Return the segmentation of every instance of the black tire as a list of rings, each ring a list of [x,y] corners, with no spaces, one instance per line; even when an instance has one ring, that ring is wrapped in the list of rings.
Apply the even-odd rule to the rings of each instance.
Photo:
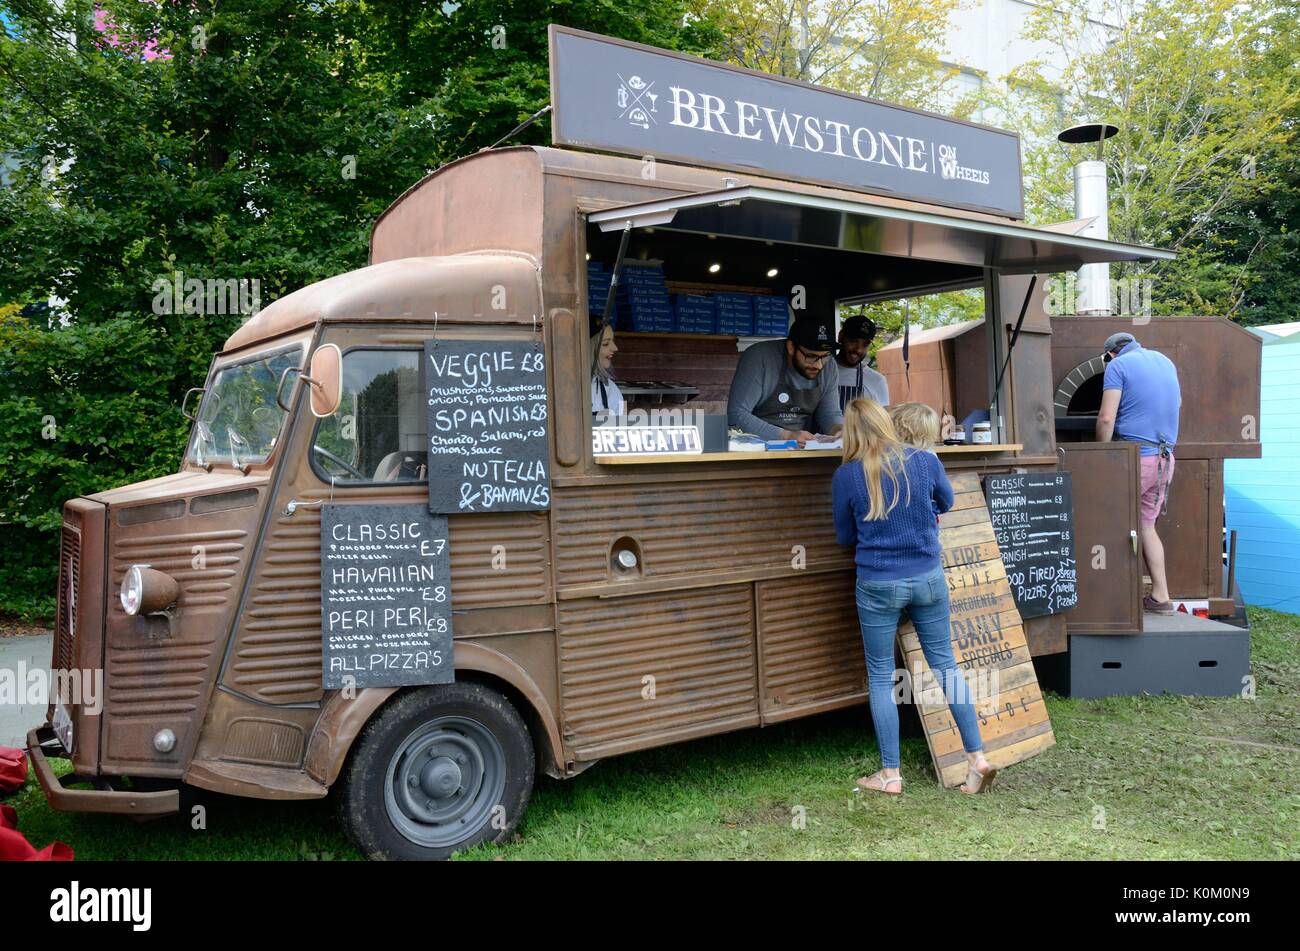
[[[400,694],[371,719],[354,743],[336,789],[340,822],[349,838],[367,858],[391,860],[439,860],[485,841],[501,843],[510,837],[528,804],[534,783],[535,755],[528,727],[514,706],[502,694],[475,682],[461,682],[410,689]]]

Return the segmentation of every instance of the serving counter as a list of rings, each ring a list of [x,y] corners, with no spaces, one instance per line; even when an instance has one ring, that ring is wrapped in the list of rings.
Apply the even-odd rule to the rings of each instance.
[[[741,451],[661,454],[663,453],[644,453],[594,456],[595,462],[602,465],[616,465],[658,463],[705,463],[751,461],[788,461],[794,458],[839,458],[843,455],[840,449],[806,450]],[[1011,444],[936,446],[933,451],[941,457],[948,455],[966,456],[1020,451],[1024,447],[1019,443]]]

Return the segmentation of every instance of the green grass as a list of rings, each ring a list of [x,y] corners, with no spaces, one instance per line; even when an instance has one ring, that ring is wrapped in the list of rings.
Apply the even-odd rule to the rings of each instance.
[[[903,797],[854,794],[853,779],[879,765],[866,708],[644,752],[602,762],[572,781],[540,780],[531,806],[511,844],[472,850],[465,860],[516,859],[839,858],[1239,859],[1300,857],[1300,617],[1252,610],[1252,672],[1258,684],[1255,700],[1144,696],[1081,701],[1049,695],[1048,706],[1058,744],[1044,754],[1002,772],[991,794],[973,798],[937,787],[923,738],[914,732],[902,741]],[[55,838],[73,846],[79,859],[347,859],[357,857],[334,824],[332,802],[275,803],[196,793],[193,801],[205,807],[206,830],[194,830],[190,812],[141,824],[122,817],[53,813],[33,781],[10,801],[18,811],[21,829],[38,848]]]

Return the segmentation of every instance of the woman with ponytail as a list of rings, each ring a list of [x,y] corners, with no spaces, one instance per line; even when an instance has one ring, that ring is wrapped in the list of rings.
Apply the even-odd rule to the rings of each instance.
[[[956,665],[951,649],[948,588],[942,568],[935,513],[945,513],[953,504],[953,491],[937,455],[901,443],[887,410],[871,399],[859,398],[849,402],[844,415],[843,462],[834,475],[832,487],[834,521],[840,545],[855,546],[857,571],[856,598],[868,672],[870,707],[882,759],[882,770],[856,781],[861,789],[894,794],[901,793],[898,713],[893,696],[895,636],[902,610],[906,610],[916,629],[924,655],[937,682],[942,686],[969,762],[967,782],[960,788],[967,793],[984,792],[996,773],[985,757],[968,685]]]
[[[591,397],[593,417],[623,417],[627,412],[625,400],[611,372],[613,357],[619,351],[614,339],[614,330],[611,324],[593,318],[591,343],[592,363]]]

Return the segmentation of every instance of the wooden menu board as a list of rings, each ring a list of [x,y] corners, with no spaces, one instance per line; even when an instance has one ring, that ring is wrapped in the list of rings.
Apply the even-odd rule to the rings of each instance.
[[[995,534],[978,475],[964,474],[951,477],[955,496],[953,509],[939,518],[943,565],[949,588],[953,654],[973,691],[997,689],[988,696],[978,695],[976,710],[986,757],[998,769],[1023,761],[1054,745],[1054,736]],[[921,650],[914,626],[908,621],[900,625],[898,639],[911,689],[941,785],[952,788],[961,785],[967,777],[967,762],[959,732]]]

